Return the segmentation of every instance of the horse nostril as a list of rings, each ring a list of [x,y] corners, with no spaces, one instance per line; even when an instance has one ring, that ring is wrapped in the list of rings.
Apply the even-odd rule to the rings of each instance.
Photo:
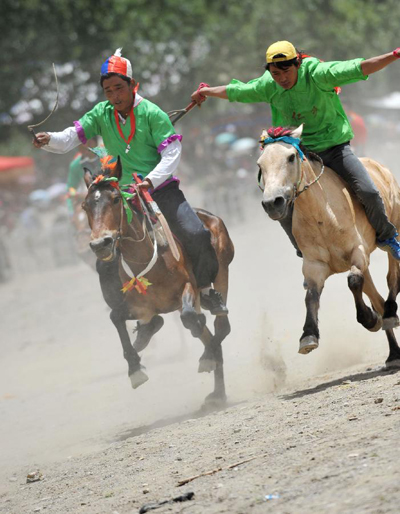
[[[285,201],[284,197],[280,196],[279,196],[275,198],[274,203],[274,207],[277,209],[279,209],[284,206],[285,202]]]
[[[108,246],[113,244],[113,237],[109,236],[105,236],[107,237],[104,237],[104,246]]]
[[[106,237],[92,241],[89,243],[90,247],[93,251],[98,251],[107,247],[113,244],[113,238],[110,236],[106,236]]]

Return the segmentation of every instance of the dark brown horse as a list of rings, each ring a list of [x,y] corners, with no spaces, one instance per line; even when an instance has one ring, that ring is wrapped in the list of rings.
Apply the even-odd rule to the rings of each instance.
[[[206,397],[206,402],[222,403],[226,400],[221,343],[230,331],[228,316],[217,316],[214,321],[215,331],[214,336],[207,327],[200,306],[199,293],[188,257],[179,245],[179,261],[174,257],[168,245],[160,245],[155,231],[146,214],[146,206],[138,196],[137,188],[128,202],[118,183],[122,175],[120,159],[114,168],[103,167],[101,174],[95,177],[86,169],[85,176],[88,192],[83,207],[87,214],[91,231],[91,247],[103,266],[114,265],[118,261],[118,273],[126,291],[120,304],[107,293],[107,289],[102,286],[104,298],[112,310],[110,316],[119,334],[129,368],[128,372],[132,387],[136,388],[149,379],[141,366],[139,353],[148,345],[151,338],[163,325],[161,314],[179,310],[183,325],[190,330],[193,336],[201,339],[205,348],[199,364],[199,372],[214,372],[214,391]],[[196,210],[197,214],[211,233],[211,237],[219,262],[219,269],[214,285],[226,303],[228,290],[228,267],[234,256],[234,247],[222,219],[202,210]],[[126,320],[138,320],[137,338],[132,346],[126,326]],[[133,218],[128,223],[128,216]]]

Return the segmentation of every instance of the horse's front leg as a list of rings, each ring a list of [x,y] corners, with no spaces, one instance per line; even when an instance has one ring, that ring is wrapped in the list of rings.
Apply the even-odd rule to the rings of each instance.
[[[137,352],[132,346],[126,325],[126,320],[129,318],[124,307],[120,307],[112,310],[110,314],[110,318],[117,330],[120,338],[123,349],[123,354],[128,363],[128,375],[131,381],[131,385],[135,389],[147,381],[148,377],[140,364],[140,358]]]
[[[139,320],[137,323],[137,336],[135,341],[133,345],[134,349],[138,352],[142,351],[146,348],[154,334],[158,332],[162,328],[164,321],[162,317],[158,315],[154,315],[150,321],[144,320]]]
[[[303,354],[308,354],[319,346],[318,312],[320,303],[320,298],[326,279],[330,274],[329,267],[323,263],[315,262],[310,262],[305,260],[303,264],[303,269],[304,281],[307,286],[307,290],[305,302],[306,304],[306,318],[300,342],[298,353]]]
[[[126,320],[133,319],[129,312],[126,298],[121,291],[122,285],[119,273],[119,267],[118,260],[106,262],[97,259],[96,266],[99,275],[100,285],[104,299],[111,309],[110,318],[117,330],[122,344],[124,357],[128,363],[128,373],[133,388],[137,388],[149,379],[144,372],[140,364],[140,358],[137,352],[132,346],[126,326]]]

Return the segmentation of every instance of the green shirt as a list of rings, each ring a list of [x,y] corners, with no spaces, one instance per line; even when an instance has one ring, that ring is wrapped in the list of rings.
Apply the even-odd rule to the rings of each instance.
[[[262,76],[247,83],[234,80],[227,86],[228,101],[250,103],[265,102],[271,104],[272,122],[274,126],[296,127],[303,123],[302,141],[307,148],[314,151],[322,151],[350,140],[354,135],[349,122],[334,87],[340,86],[367,79],[361,68],[362,58],[346,61],[322,62],[315,58],[306,58],[299,67],[297,84],[289,90],[285,90],[274,81],[268,70]]]
[[[84,115],[78,122],[78,134],[81,139],[79,124],[83,130],[85,138],[89,139],[99,135],[103,138],[105,148],[109,154],[115,157],[120,156],[122,163],[123,173],[120,183],[125,184],[132,183],[132,173],[136,172],[145,177],[157,166],[161,159],[160,153],[162,149],[161,144],[176,132],[167,114],[154,104],[143,98],[134,108],[136,126],[135,134],[130,143],[130,151],[126,153],[127,144],[119,133],[114,114],[114,107],[107,101],[98,103],[92,110]],[[129,115],[124,126],[120,121],[120,126],[126,140],[128,140],[131,128]]]
[[[78,153],[74,158],[70,164],[69,167],[67,182],[68,189],[72,188],[77,189],[80,183],[83,179],[83,167],[81,163],[82,159],[82,154]]]
[[[83,184],[84,174],[84,167],[88,168],[92,173],[95,172],[98,167],[97,165],[99,161],[94,157],[92,161],[90,161],[87,159],[84,160],[82,155],[79,151],[74,157],[69,166],[67,182],[68,192],[71,188],[77,190],[80,184]],[[71,198],[67,198],[67,205],[70,212],[73,212],[73,204]]]

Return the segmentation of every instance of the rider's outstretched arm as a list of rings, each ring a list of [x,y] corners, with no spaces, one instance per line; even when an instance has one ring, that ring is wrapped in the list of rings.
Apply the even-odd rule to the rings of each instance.
[[[378,56],[365,60],[361,62],[361,67],[364,75],[369,75],[378,71],[379,71],[395,61],[400,58],[400,47],[392,52]]]
[[[36,134],[36,138],[33,139],[32,144],[37,148],[41,148],[49,152],[61,154],[66,153],[81,144],[75,125],[60,132],[41,132]]]
[[[204,101],[206,97],[210,96],[224,99],[228,99],[228,97],[226,89],[226,85],[222,86],[210,87],[204,87],[200,89],[195,91],[191,96],[192,100],[195,101],[199,105]]]

